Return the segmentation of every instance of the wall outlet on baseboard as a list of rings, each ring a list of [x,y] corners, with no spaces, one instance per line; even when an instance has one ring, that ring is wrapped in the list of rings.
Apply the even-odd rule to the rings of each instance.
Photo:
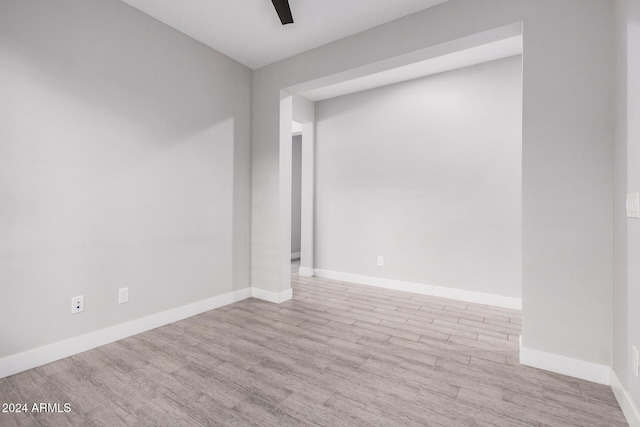
[[[124,288],[120,288],[118,291],[118,304],[128,303],[129,299],[129,289],[130,288],[126,287]]]
[[[78,296],[72,297],[72,301],[71,314],[75,314],[79,313],[84,312],[84,296],[82,295],[83,296]]]
[[[377,266],[382,267],[384,266],[384,257],[382,256],[378,256],[377,259]]]
[[[637,377],[639,376],[639,355],[637,347],[635,346],[636,345],[632,346],[632,366],[634,375]]]

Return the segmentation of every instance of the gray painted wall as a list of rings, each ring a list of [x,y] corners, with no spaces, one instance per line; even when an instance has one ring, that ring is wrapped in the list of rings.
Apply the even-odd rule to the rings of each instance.
[[[69,0],[64,2],[4,0],[0,4],[0,224],[0,357],[6,356],[249,286],[250,144],[250,108],[251,70],[118,1]],[[76,315],[69,314],[73,295],[86,295],[86,312]],[[130,286],[130,303],[117,306],[117,288]]]
[[[300,252],[301,248],[301,178],[302,156],[302,135],[297,135],[292,138],[292,188],[291,233],[291,251],[292,255]]]
[[[427,284],[520,298],[522,274],[521,150],[522,144],[522,58],[519,56],[316,103],[316,268],[327,270]],[[376,266],[377,254],[385,257],[385,267]]]
[[[614,351],[613,367],[618,377],[636,404],[640,406],[640,382],[632,372],[632,346],[640,347],[640,315],[635,307],[640,299],[640,264],[637,260],[640,256],[640,219],[626,219],[625,201],[627,192],[640,192],[640,170],[637,165],[640,154],[640,5],[634,0],[616,0],[616,84],[615,193],[615,240],[614,329],[613,339]]]
[[[613,88],[612,3],[608,1],[542,3],[547,9],[547,14],[525,22],[523,158],[523,344],[527,347],[607,365],[611,364],[613,248],[613,190],[613,110],[611,93]]]
[[[523,102],[523,344],[528,348],[607,365],[611,364],[613,255],[613,118],[611,97],[613,81],[613,10],[611,1],[555,0],[452,0],[443,4],[257,70],[253,75],[252,144],[252,284],[267,290],[281,292],[280,275],[283,266],[279,261],[280,232],[291,227],[279,221],[279,103],[280,89],[519,21],[524,22]]]

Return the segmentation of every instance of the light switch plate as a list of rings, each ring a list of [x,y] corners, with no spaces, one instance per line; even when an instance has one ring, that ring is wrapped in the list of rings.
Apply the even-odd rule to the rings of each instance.
[[[627,210],[627,218],[640,218],[640,193],[635,192],[633,193],[628,193],[627,198],[626,204]]]

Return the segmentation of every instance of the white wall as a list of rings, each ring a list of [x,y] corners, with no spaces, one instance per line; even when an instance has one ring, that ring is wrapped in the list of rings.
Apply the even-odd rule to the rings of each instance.
[[[570,2],[545,2],[533,13],[533,2],[527,2],[532,18],[525,22],[524,77],[523,173],[523,343],[526,347],[610,366],[611,362],[613,247],[612,185],[613,179],[613,133],[612,84],[613,80],[612,5],[609,1]]]
[[[316,268],[333,271],[433,285],[519,298],[521,294],[521,230],[522,58],[518,56],[316,103]],[[385,267],[376,266],[377,254],[385,257]]]
[[[0,4],[0,230],[0,357],[6,356],[249,286],[250,122],[251,70],[115,0],[69,0],[64,2],[4,0]],[[86,295],[86,312],[71,316],[70,299],[75,295]],[[130,303],[116,306],[117,288],[130,286]]]
[[[637,310],[637,304],[640,299],[640,264],[637,260],[640,256],[640,219],[626,219],[625,201],[627,192],[640,192],[640,170],[637,165],[640,154],[640,6],[637,1],[625,0],[616,0],[616,95],[615,216],[615,243],[614,328],[613,342],[614,346],[614,360],[613,367],[618,377],[636,405],[640,408],[640,382],[631,371],[631,349],[634,344],[640,349],[640,315]]]
[[[292,138],[292,189],[291,196],[292,202],[291,207],[292,211],[291,216],[291,254],[299,254],[301,249],[301,181],[302,177],[301,173],[302,163],[302,135],[297,135]]]
[[[528,348],[605,365],[611,364],[613,253],[613,136],[612,93],[613,71],[612,37],[613,23],[611,2],[607,0],[484,0],[452,0],[443,4],[279,62],[255,71],[253,79],[252,142],[252,283],[270,291],[283,291],[279,273],[282,267],[280,260],[281,232],[291,226],[279,220],[279,102],[281,89],[519,21],[524,23],[523,103],[523,344]]]

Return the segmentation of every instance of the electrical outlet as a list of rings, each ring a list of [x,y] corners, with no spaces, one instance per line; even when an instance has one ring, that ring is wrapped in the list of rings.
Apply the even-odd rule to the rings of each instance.
[[[129,299],[129,288],[127,287],[125,288],[120,288],[118,291],[118,304],[120,304],[127,303]]]
[[[384,257],[382,256],[378,256],[377,259],[377,266],[381,267],[384,266]]]
[[[636,192],[634,193],[628,193],[627,198],[626,204],[627,210],[627,218],[640,218],[640,193]]]
[[[72,301],[71,314],[75,314],[79,313],[84,312],[85,306],[84,296],[74,296],[76,297],[72,297]]]
[[[638,350],[636,346],[632,346],[633,357],[632,364],[634,374],[637,378],[639,375],[639,357]]]

